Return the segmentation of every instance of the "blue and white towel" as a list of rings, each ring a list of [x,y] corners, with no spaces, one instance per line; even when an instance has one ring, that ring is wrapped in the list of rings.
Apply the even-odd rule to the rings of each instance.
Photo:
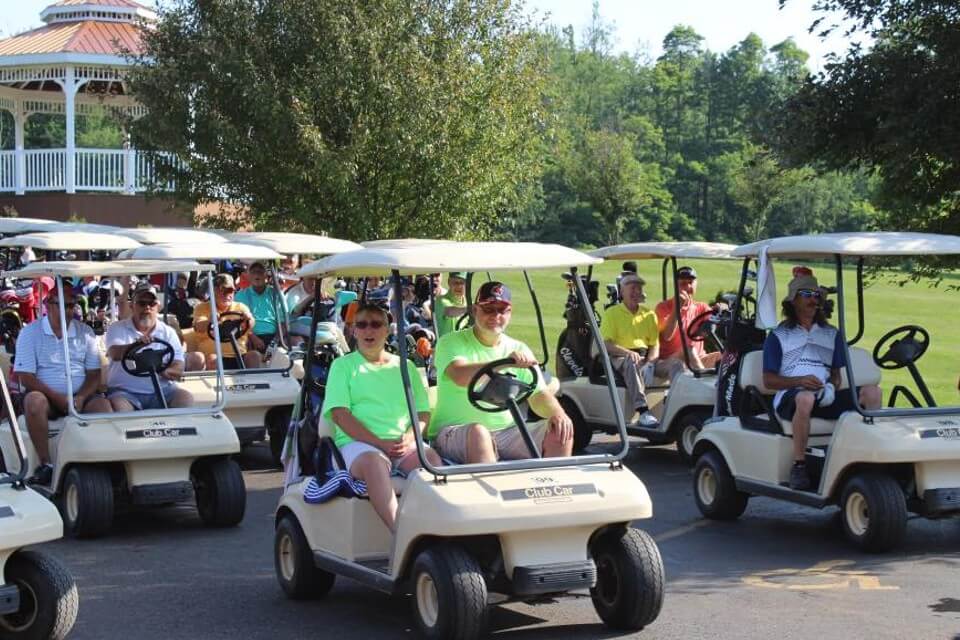
[[[367,493],[367,488],[365,483],[352,477],[346,470],[329,471],[325,474],[327,479],[321,485],[316,476],[311,477],[304,486],[303,495],[305,502],[309,504],[318,504],[326,502],[337,496],[350,498],[357,497],[365,497]]]

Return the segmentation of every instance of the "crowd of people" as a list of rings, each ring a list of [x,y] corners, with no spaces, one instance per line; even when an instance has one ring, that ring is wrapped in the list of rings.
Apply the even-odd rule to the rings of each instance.
[[[467,273],[450,272],[445,290],[438,275],[422,275],[402,281],[399,296],[380,277],[335,285],[361,290],[361,298],[336,312],[333,283],[295,277],[298,260],[285,260],[272,284],[269,266],[258,262],[212,275],[213,297],[209,299],[209,282],[187,273],[175,274],[169,287],[158,281],[111,281],[90,277],[64,287],[62,297],[48,277],[32,284],[33,308],[21,316],[28,321],[15,341],[15,364],[18,411],[22,411],[40,462],[30,481],[48,485],[52,476],[48,443],[49,421],[75,412],[104,413],[192,406],[192,395],[177,384],[185,372],[216,368],[217,348],[210,325],[214,308],[221,324],[221,350],[224,369],[260,368],[279,339],[300,340],[288,328],[309,318],[316,303],[330,309],[327,319],[342,328],[354,350],[332,362],[320,413],[334,425],[336,442],[350,475],[365,482],[374,508],[392,530],[398,505],[389,480],[392,473],[407,473],[420,464],[414,445],[414,428],[431,444],[425,452],[430,462],[482,463],[529,457],[532,453],[509,411],[481,411],[467,399],[467,386],[486,364],[507,357],[516,377],[534,387],[528,404],[543,420],[528,433],[543,456],[570,456],[573,445],[573,422],[546,385],[530,347],[506,334],[514,311],[511,290],[501,281],[484,282],[471,302],[466,299]],[[670,380],[686,368],[715,367],[719,353],[707,353],[701,341],[682,341],[679,333],[718,306],[696,300],[697,272],[690,266],[678,270],[678,296],[647,308],[644,279],[627,265],[618,282],[618,300],[604,311],[600,329],[614,369],[622,376],[635,423],[655,427],[657,420],[646,403],[645,389],[656,379]],[[833,414],[850,404],[850,398],[833,399],[840,365],[833,343],[838,333],[816,315],[815,278],[804,274],[790,283],[790,294],[784,302],[785,324],[769,336],[764,359],[769,386],[779,390],[775,403],[782,418],[794,421],[795,441],[801,449],[810,416]],[[408,412],[392,330],[398,314],[420,350],[422,340],[436,375],[437,401],[431,411],[423,379],[413,368],[409,373],[418,416],[414,424]],[[132,375],[123,362],[134,346],[170,346],[169,360],[159,373],[159,393],[149,378]],[[863,406],[877,405],[876,389],[859,389]],[[63,340],[68,344],[72,399],[69,395]],[[814,352],[797,355],[794,342]],[[800,472],[790,483],[802,489]],[[101,379],[101,366],[108,365],[104,386]],[[66,326],[62,326],[59,305],[63,304]],[[193,330],[193,341],[184,340],[185,331]]]

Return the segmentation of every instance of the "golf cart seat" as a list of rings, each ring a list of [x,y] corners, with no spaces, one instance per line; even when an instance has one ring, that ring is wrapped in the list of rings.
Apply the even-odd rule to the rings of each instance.
[[[321,416],[316,416],[309,421],[311,425],[305,425],[299,429],[299,442],[301,471],[304,476],[313,475],[317,472],[314,466],[314,453],[320,446],[321,441],[327,439],[328,444],[337,452],[337,464],[340,464],[339,454],[333,441],[333,425]],[[396,496],[401,496],[406,482],[406,478],[394,475],[390,477]]]
[[[792,436],[792,422],[781,419],[774,414],[772,401],[775,391],[766,388],[763,383],[763,352],[758,350],[747,353],[744,357],[740,372],[740,386],[744,391],[744,408],[749,407],[751,398],[758,400],[766,409],[768,414],[779,423],[779,430],[772,424],[767,424],[770,430]],[[880,370],[874,363],[871,355],[865,349],[850,346],[850,354],[857,384],[861,386],[867,384],[880,384]],[[817,418],[811,418],[810,435],[828,435],[832,434],[837,421]],[[752,420],[747,420],[748,416],[744,415],[744,425],[757,428],[768,422],[761,417],[754,416]],[[841,369],[841,390],[849,386],[845,369]]]

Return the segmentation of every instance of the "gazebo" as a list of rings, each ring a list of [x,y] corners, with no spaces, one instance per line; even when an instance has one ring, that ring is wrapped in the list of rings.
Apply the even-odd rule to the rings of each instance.
[[[125,81],[125,73],[131,64],[125,54],[141,52],[141,33],[158,19],[153,10],[133,0],[60,0],[44,9],[40,16],[47,25],[0,41],[0,108],[13,113],[15,149],[0,150],[0,206],[14,200],[23,205],[23,199],[6,197],[45,192],[48,202],[54,194],[135,194],[144,192],[151,181],[152,156],[139,153],[127,144],[121,149],[79,148],[76,144],[76,121],[78,117],[119,110],[135,117],[144,110],[129,93]],[[62,114],[65,118],[65,144],[63,148],[26,149],[24,132],[27,119],[31,114]]]

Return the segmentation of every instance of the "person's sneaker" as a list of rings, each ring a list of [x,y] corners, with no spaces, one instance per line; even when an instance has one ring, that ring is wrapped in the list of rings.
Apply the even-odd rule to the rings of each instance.
[[[48,486],[52,483],[53,467],[51,464],[47,463],[46,464],[42,464],[36,468],[32,476],[27,480],[28,484],[35,484]]]
[[[804,464],[794,464],[791,469],[789,483],[791,489],[799,491],[808,491],[811,487],[811,482],[805,466]]]
[[[648,410],[641,413],[637,422],[640,427],[644,427],[649,428],[655,427],[659,424],[659,420]]]

